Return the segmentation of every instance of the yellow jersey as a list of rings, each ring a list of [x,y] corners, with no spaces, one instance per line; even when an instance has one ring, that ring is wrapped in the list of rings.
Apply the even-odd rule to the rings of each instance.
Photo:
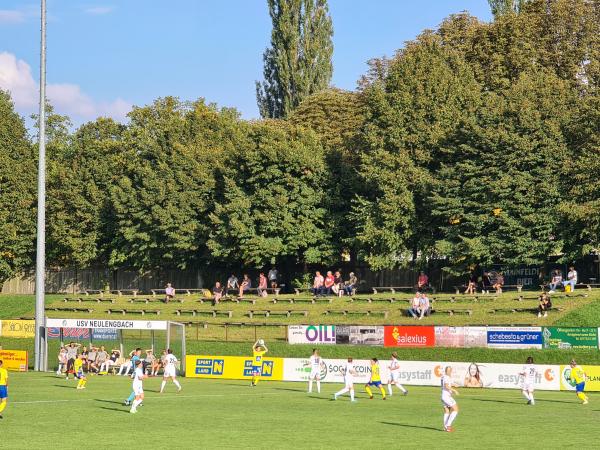
[[[6,386],[8,381],[8,372],[6,369],[2,368],[0,368],[0,386]]]
[[[80,359],[76,359],[74,362],[74,364],[73,369],[74,367],[74,372],[78,373],[78,372],[82,371],[83,363],[84,362]]]
[[[262,366],[262,360],[263,356],[266,352],[267,351],[261,350],[262,351],[254,350],[253,351],[253,361],[252,365],[255,366]]]
[[[571,374],[570,376],[573,381],[577,384],[581,383],[585,381],[585,373],[581,367],[577,366],[575,366],[575,367],[571,369]]]
[[[376,364],[371,366],[371,382],[379,382],[381,381],[380,372],[380,368],[379,364]]]

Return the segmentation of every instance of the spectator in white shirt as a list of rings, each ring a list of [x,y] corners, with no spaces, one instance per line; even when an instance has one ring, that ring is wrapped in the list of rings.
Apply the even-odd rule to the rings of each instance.
[[[431,311],[430,302],[428,298],[425,293],[421,293],[419,297],[419,306],[418,308],[419,316],[418,320],[420,320],[425,316],[429,316]]]
[[[165,303],[167,303],[174,298],[175,294],[175,290],[172,286],[171,283],[167,283],[167,285],[165,289]]]
[[[408,310],[409,315],[416,319],[419,315],[420,299],[420,292],[417,292],[411,302],[411,306]]]
[[[568,274],[567,272],[567,279],[563,281],[563,285],[566,289],[567,284],[571,286],[570,291],[573,292],[578,281],[578,274],[574,267],[570,266]]]
[[[320,271],[316,271],[313,283],[313,286],[311,290],[313,294],[313,295],[317,296],[322,294],[324,289],[324,278],[321,274]]]
[[[562,285],[562,275],[561,270],[557,269],[553,272],[553,275],[551,281],[549,285],[550,290],[549,293],[554,293],[556,289],[559,285]]]

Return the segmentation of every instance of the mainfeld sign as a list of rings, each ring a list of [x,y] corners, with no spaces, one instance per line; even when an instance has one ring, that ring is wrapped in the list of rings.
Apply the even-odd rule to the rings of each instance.
[[[320,325],[316,326],[310,325],[311,326],[301,325],[290,325],[288,328],[288,342],[292,344],[336,344],[336,327],[332,325]]]
[[[433,347],[435,343],[435,328],[432,326],[384,326],[384,347]]]
[[[354,326],[338,325],[336,328],[336,344],[366,345],[383,346],[384,336],[384,326]]]

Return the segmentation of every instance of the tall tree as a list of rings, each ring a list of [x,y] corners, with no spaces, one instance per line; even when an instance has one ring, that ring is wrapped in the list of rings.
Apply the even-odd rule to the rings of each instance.
[[[269,13],[272,21],[271,46],[263,53],[264,69],[264,82],[256,82],[257,102],[262,118],[285,118],[309,95],[328,87],[333,71],[332,61],[333,45],[332,41],[333,29],[332,22],[328,9],[327,0],[268,0]]]
[[[36,220],[35,202],[36,198],[36,164],[33,149],[28,139],[27,132],[22,119],[14,110],[13,104],[8,94],[0,89],[0,283],[27,267],[31,264],[35,240]]]
[[[514,12],[518,12],[522,6],[527,0],[488,0],[492,13],[496,17],[509,13]]]

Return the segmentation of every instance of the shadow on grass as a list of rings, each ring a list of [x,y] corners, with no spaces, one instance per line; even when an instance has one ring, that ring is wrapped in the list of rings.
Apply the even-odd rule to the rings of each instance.
[[[498,403],[513,404],[522,405],[527,403],[524,401],[518,401],[520,402],[515,401],[511,401],[492,399],[488,399],[472,398],[468,400],[475,401],[485,402]]]
[[[130,414],[129,410],[113,408],[101,406],[100,408],[105,410],[116,411],[128,414]]]
[[[277,387],[272,389],[277,390],[284,391],[299,392],[306,392],[306,390],[302,389],[283,388],[282,388]]]
[[[413,428],[428,430],[429,430],[440,432],[446,432],[440,428],[436,428],[432,427],[415,425],[406,424],[390,422],[384,422],[386,421],[382,422],[379,422],[386,425],[390,425],[402,427]]]
[[[76,386],[74,385],[56,385],[55,383],[54,387],[64,388],[69,389],[76,390]]]
[[[576,401],[565,401],[561,400],[543,399],[535,399],[536,403],[544,402],[559,403],[571,404],[576,405],[580,403]]]
[[[95,401],[105,403],[115,404],[119,405],[123,405],[123,402],[110,400],[98,399],[94,399]]]

